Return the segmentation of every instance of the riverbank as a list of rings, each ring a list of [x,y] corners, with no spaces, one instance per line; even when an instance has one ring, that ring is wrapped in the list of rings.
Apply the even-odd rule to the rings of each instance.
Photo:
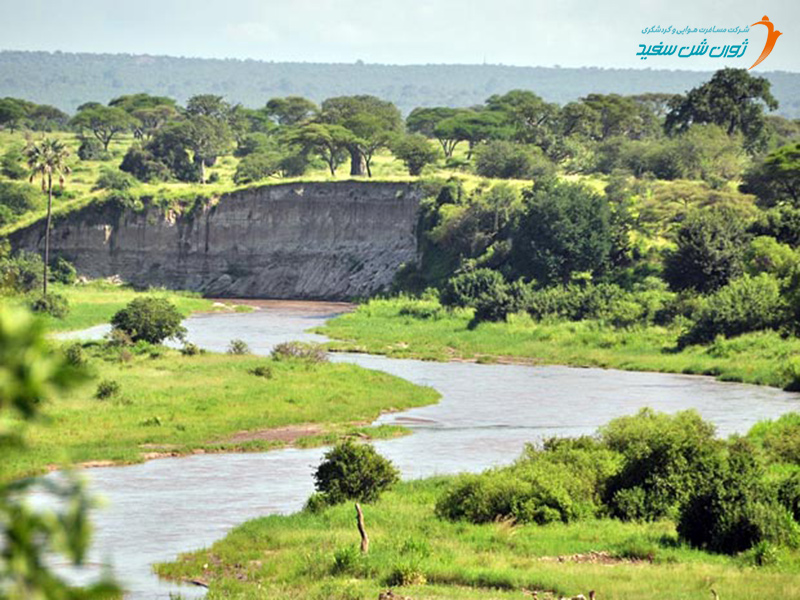
[[[373,300],[359,306],[356,311],[333,319],[314,331],[335,339],[328,346],[333,351],[364,352],[392,357],[442,361],[461,360],[531,364],[552,364],[715,376],[721,380],[791,388],[796,381],[799,369],[793,369],[800,354],[800,339],[781,337],[776,331],[752,333],[729,339],[719,339],[708,346],[690,346],[682,350],[676,350],[680,329],[651,326],[620,329],[595,321],[569,322],[536,322],[526,315],[513,315],[504,323],[482,323],[473,329],[469,327],[472,316],[470,309],[447,311],[436,302],[394,298]]]
[[[435,516],[434,503],[452,480],[447,477],[402,483],[374,504],[363,507],[371,545],[367,556],[359,555],[354,506],[348,503],[313,514],[306,511],[287,516],[270,516],[246,522],[207,549],[181,555],[175,562],[155,566],[160,576],[181,580],[202,582],[210,586],[208,600],[223,598],[308,598],[314,600],[377,598],[380,592],[394,587],[395,598],[408,597],[418,600],[439,598],[458,599],[518,598],[536,593],[541,600],[597,592],[598,599],[675,600],[706,600],[715,588],[721,599],[760,600],[767,594],[780,590],[780,598],[800,598],[800,563],[795,551],[783,551],[775,567],[752,568],[752,557],[715,555],[692,549],[678,543],[673,523],[665,521],[636,524],[607,519],[568,524],[516,525],[508,521],[480,525],[446,521]]]
[[[302,446],[327,444],[345,434],[367,437],[390,437],[404,432],[400,427],[367,427],[383,412],[431,404],[439,398],[436,392],[392,376],[347,364],[311,363],[298,360],[273,360],[258,356],[203,353],[191,356],[159,346],[139,346],[131,348],[109,348],[105,343],[95,342],[80,346],[92,378],[63,398],[46,406],[47,419],[30,427],[25,434],[28,451],[5,454],[0,474],[3,480],[43,472],[52,465],[88,463],[92,465],[125,464],[163,456],[176,456],[199,452],[262,451],[290,445]]]

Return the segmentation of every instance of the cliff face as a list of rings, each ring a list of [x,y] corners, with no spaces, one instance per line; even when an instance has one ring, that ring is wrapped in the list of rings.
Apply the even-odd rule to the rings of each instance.
[[[179,215],[166,213],[154,205],[137,212],[112,203],[88,207],[55,221],[51,239],[51,253],[72,260],[80,274],[95,278],[116,275],[135,285],[194,290],[209,296],[314,299],[344,299],[373,294],[389,285],[400,265],[416,261],[416,229],[419,194],[411,184],[360,182],[278,184],[226,194],[210,206]],[[43,225],[38,223],[10,235],[13,248],[40,251],[44,246]]]

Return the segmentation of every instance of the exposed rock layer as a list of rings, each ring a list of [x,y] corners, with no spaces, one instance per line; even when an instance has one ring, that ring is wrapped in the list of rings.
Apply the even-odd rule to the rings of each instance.
[[[401,265],[416,261],[416,230],[419,193],[410,183],[346,182],[284,184],[247,189],[224,195],[217,201],[179,215],[152,204],[140,211],[123,208],[113,201],[79,210],[55,221],[51,241],[53,254],[64,256],[75,264],[80,274],[92,277],[118,276],[137,286],[158,286],[199,291],[208,296],[316,299],[345,299],[370,295],[388,286]],[[43,225],[38,223],[12,234],[11,243],[15,248],[39,251],[44,247]]]

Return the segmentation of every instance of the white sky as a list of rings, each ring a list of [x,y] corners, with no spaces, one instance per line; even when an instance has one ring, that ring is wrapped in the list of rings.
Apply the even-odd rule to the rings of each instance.
[[[233,0],[209,2],[198,0],[70,0],[0,0],[0,49],[123,53],[287,61],[415,64],[434,63],[487,63],[533,66],[659,68],[685,68],[709,71],[725,66],[749,67],[761,52],[768,31],[760,25],[745,36],[718,34],[683,36],[642,35],[645,27],[742,27],[758,21],[765,13],[782,33],[771,56],[755,70],[800,71],[800,3],[796,0],[763,0],[757,3],[738,0],[701,3],[696,0],[642,1],[554,0],[427,0]],[[682,37],[691,43],[707,42],[738,43],[749,37],[748,52],[739,59],[652,57],[645,61],[636,56],[640,43],[676,42]]]

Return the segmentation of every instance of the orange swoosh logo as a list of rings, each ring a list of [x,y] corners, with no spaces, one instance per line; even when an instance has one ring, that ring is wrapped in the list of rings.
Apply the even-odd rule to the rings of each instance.
[[[782,35],[782,32],[774,30],[774,25],[765,14],[761,20],[751,25],[752,26],[759,25],[764,25],[768,30],[768,34],[764,49],[759,57],[748,70],[752,69],[764,60],[772,51],[779,36]]]

